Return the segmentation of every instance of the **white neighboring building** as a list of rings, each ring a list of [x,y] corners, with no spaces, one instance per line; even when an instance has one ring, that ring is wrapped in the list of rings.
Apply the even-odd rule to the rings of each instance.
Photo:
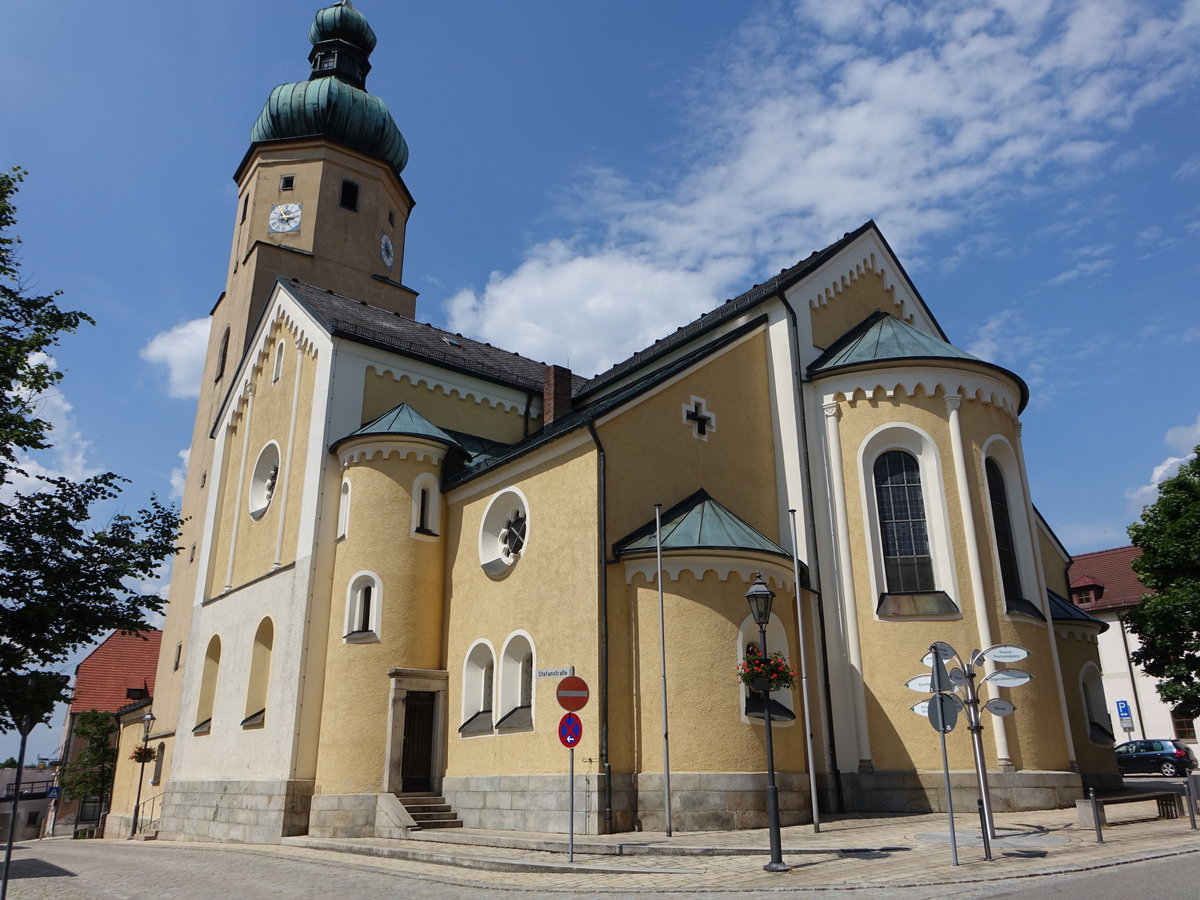
[[[1157,680],[1145,674],[1130,660],[1130,654],[1141,646],[1138,636],[1130,632],[1124,621],[1124,614],[1139,603],[1146,590],[1130,566],[1132,561],[1141,555],[1141,550],[1133,545],[1074,556],[1070,570],[1071,600],[1076,605],[1112,626],[1099,637],[1099,645],[1104,691],[1110,705],[1109,711],[1116,740],[1177,738],[1195,746],[1198,720],[1177,716],[1160,698],[1156,689]],[[1118,712],[1122,701],[1128,704],[1129,718],[1122,722]]]

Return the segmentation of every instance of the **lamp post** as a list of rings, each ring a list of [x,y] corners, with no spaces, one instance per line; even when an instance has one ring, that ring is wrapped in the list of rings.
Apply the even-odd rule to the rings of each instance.
[[[764,866],[764,870],[774,872],[788,871],[789,867],[782,861],[777,789],[774,769],[772,735],[772,722],[770,708],[770,690],[764,689],[762,693],[765,728],[768,780],[767,791],[767,808],[771,858],[769,863]],[[775,595],[764,582],[760,574],[756,573],[754,582],[745,596],[749,604],[752,616],[760,631],[760,651],[764,659],[769,658],[766,641],[766,627],[770,619],[772,603]]]
[[[136,794],[135,804],[132,816],[130,840],[137,834],[138,824],[138,819],[147,753],[148,749],[148,740],[155,717],[149,710],[142,720],[143,724],[143,737],[142,748],[143,752],[139,772],[139,779]]]

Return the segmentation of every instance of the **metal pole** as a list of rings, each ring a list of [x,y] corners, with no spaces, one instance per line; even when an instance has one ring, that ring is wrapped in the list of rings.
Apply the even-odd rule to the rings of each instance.
[[[976,688],[974,659],[978,652],[972,654],[970,662],[963,662],[963,670],[966,677],[964,688],[967,696],[966,703],[968,714],[968,729],[971,735],[974,758],[981,797],[980,801],[983,814],[984,827],[988,839],[995,836],[986,767],[986,761],[982,741],[982,728],[978,694]]]
[[[574,846],[574,775],[575,771],[574,760],[575,751],[573,747],[569,750],[570,759],[569,766],[569,831],[568,854],[568,862],[573,862]]]
[[[981,826],[981,833],[984,850],[984,854],[985,860],[992,860],[990,836],[988,832],[984,802],[981,799],[977,801],[977,808]]]
[[[19,727],[20,735],[19,749],[15,779],[13,786],[13,794],[7,838],[5,849],[3,874],[0,878],[0,900],[4,900],[7,895],[9,872],[17,818],[24,757],[26,752],[26,745],[28,733],[32,728],[28,727]],[[20,725],[27,725],[23,720]]]
[[[663,741],[664,797],[666,836],[672,836],[672,800],[670,774],[667,681],[665,641],[665,617],[661,533],[661,504],[655,504],[658,600],[659,608],[660,642],[661,692]]]
[[[806,758],[809,775],[810,801],[814,833],[820,833],[820,821],[816,782],[815,760],[813,748],[814,741],[811,720],[803,623],[803,615],[797,539],[796,509],[789,509],[792,544],[798,643],[801,680],[804,726],[806,745]]]
[[[952,858],[952,865],[959,866],[951,785],[949,774],[945,732],[939,729],[945,786],[946,790],[950,836],[950,842]]]
[[[1089,788],[1089,796],[1097,842],[1104,843],[1101,824],[1100,811],[1097,802],[1094,788]]]
[[[1195,799],[1192,790],[1190,773],[1185,771],[1184,783],[1185,797],[1189,815],[1191,830],[1197,830],[1197,826],[1195,804]]]
[[[765,719],[765,728],[768,775],[767,797],[769,834],[771,857],[770,862],[764,866],[764,870],[775,872],[789,871],[789,867],[782,861],[780,827],[778,805],[778,794],[775,779],[772,737],[772,722],[770,710],[770,692],[766,690],[761,692]],[[760,624],[760,639],[763,659],[769,659],[766,638],[766,624]]]
[[[141,793],[144,780],[145,761],[140,763],[139,779],[133,811],[131,825],[130,840],[137,834]]]

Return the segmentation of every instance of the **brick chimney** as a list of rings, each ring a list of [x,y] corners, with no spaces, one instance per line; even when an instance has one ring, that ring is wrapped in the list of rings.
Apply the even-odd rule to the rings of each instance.
[[[570,369],[556,365],[550,365],[545,370],[543,392],[543,427],[571,412],[572,406],[572,374]]]

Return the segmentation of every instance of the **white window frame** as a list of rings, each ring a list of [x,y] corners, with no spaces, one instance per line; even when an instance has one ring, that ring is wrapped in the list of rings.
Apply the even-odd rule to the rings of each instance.
[[[505,716],[521,706],[530,706],[531,725],[504,730],[533,730],[532,715],[533,705],[536,694],[536,680],[534,676],[536,669],[536,650],[532,637],[525,630],[516,630],[506,639],[501,655],[500,685],[498,693],[499,705],[493,711],[499,716]],[[528,698],[523,696],[526,666],[528,668],[530,689]]]
[[[766,629],[768,654],[782,651],[795,668],[799,663],[793,657],[784,624],[778,615],[772,613]],[[748,614],[739,627],[736,657],[739,663],[745,662],[746,645],[753,643],[761,653],[759,625]],[[746,716],[746,703],[751,692],[748,686],[739,682],[740,693],[739,710],[741,722],[765,727],[766,719]],[[795,688],[770,693],[769,697],[784,706],[795,715]],[[791,727],[796,720],[777,719],[772,717],[772,728]]]
[[[352,483],[348,477],[344,477],[339,491],[337,531],[337,539],[345,539],[348,534],[348,527],[352,495]]]
[[[1026,506],[1022,478],[1013,449],[1004,437],[997,435],[984,441],[981,462],[984,491],[982,501],[985,507],[991,544],[991,554],[999,597],[1006,601],[996,538],[996,530],[985,463],[989,458],[998,466],[1003,477],[1014,546],[1016,551],[1018,571],[1023,597],[1040,610],[1044,608],[1043,598],[1038,596],[1039,584],[1034,537],[1030,532],[1028,510]],[[1008,616],[1006,605],[1001,605],[1001,611]],[[1021,616],[1027,621],[1030,616]]]
[[[442,497],[437,476],[431,473],[422,473],[414,480],[411,493],[412,506],[410,531],[413,537],[420,540],[439,541],[441,537],[441,513]],[[423,491],[427,492],[428,502],[426,506],[427,518],[426,528],[429,533],[418,530],[421,524],[421,500]]]
[[[1079,684],[1080,700],[1084,716],[1083,720],[1089,742],[1095,746],[1112,747],[1117,741],[1108,707],[1101,670],[1094,662],[1088,661],[1079,670]],[[1097,741],[1092,738],[1091,725],[1094,720],[1114,735],[1112,741]],[[1093,718],[1094,711],[1099,718]]]
[[[945,496],[940,487],[945,483],[938,447],[925,431],[907,423],[893,422],[879,426],[865,437],[858,449],[858,463],[861,509],[867,528],[870,552],[870,571],[872,612],[880,595],[888,592],[874,477],[875,461],[891,449],[910,453],[918,462],[934,580],[934,589],[946,593],[960,614],[961,607],[956,596],[958,592],[950,538],[950,524]],[[903,620],[946,619],[946,615],[930,616],[905,616]]]
[[[465,723],[481,712],[490,711],[493,717],[495,713],[495,670],[496,652],[491,642],[485,639],[477,639],[468,649],[464,656],[462,680],[462,704],[460,722]],[[494,718],[492,722],[493,726],[485,731],[463,736],[466,737],[479,737],[494,734]],[[489,685],[486,673],[489,666],[492,673],[491,684]]]
[[[276,344],[274,357],[272,377],[272,383],[278,382],[282,374],[283,361],[285,350],[285,343],[281,338]]]
[[[381,609],[383,597],[381,578],[374,572],[364,570],[355,574],[350,580],[347,588],[343,643],[367,643],[380,641],[380,632]],[[366,586],[371,588],[370,605],[367,630],[360,630],[359,626],[362,622],[362,605]]]

